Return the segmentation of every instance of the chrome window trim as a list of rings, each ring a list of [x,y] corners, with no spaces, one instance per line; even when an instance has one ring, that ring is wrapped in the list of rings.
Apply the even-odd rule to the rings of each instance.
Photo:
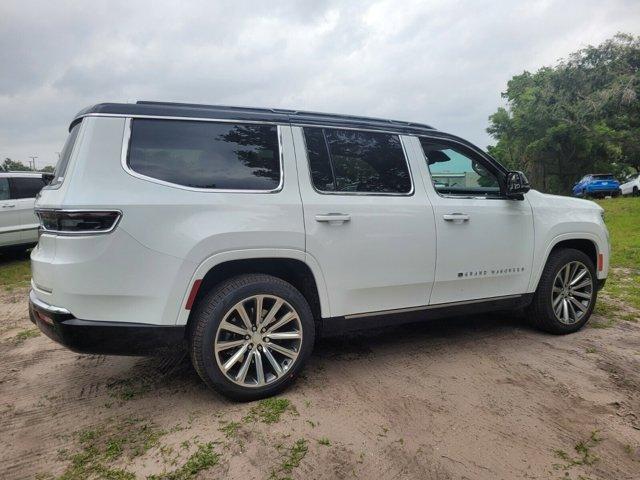
[[[109,117],[114,118],[137,119],[135,118],[146,119],[173,120],[198,121],[222,123],[237,123],[256,124],[279,125],[289,125],[289,122],[281,122],[258,120],[245,120],[239,119],[219,118],[197,117],[152,115],[136,114],[121,114],[99,113],[91,113],[74,118],[74,121],[87,117]]]
[[[39,208],[35,208],[34,211],[36,215],[41,211],[50,211],[74,213],[91,212],[118,212],[118,217],[111,227],[107,230],[93,231],[81,231],[71,232],[47,229],[43,226],[40,220],[40,230],[42,234],[47,234],[55,236],[75,237],[86,236],[104,235],[113,232],[120,222],[123,216],[122,211],[116,208],[108,209],[110,208],[97,209],[81,209]]]
[[[127,115],[129,116],[110,114],[91,114],[88,116],[105,116],[125,118],[125,121],[121,151],[121,166],[126,173],[136,178],[153,183],[165,186],[193,192],[212,193],[221,193],[270,194],[282,191],[285,177],[282,135],[282,125],[272,122],[266,122],[244,121],[220,119],[209,119],[186,117],[166,117],[147,115]],[[128,164],[128,158],[130,143],[132,120],[137,118],[167,120],[204,121],[219,123],[233,123],[250,124],[275,125],[277,129],[276,135],[277,135],[279,155],[279,166],[280,180],[276,188],[269,190],[245,189],[219,189],[192,187],[169,182],[139,173],[132,169]]]
[[[396,309],[377,311],[345,315],[344,318],[347,319],[361,318],[382,315],[405,313],[442,308],[480,303],[491,301],[503,300],[519,298],[525,296],[522,294],[513,294],[515,295],[498,296],[462,301],[442,303],[430,305],[424,305],[420,306]]]
[[[403,135],[396,132],[385,132],[377,130],[368,130],[353,128],[346,129],[344,130],[365,131],[379,133],[385,133],[398,136],[401,146],[404,158],[409,174],[411,189],[405,193],[383,192],[356,192],[334,191],[324,191],[317,188],[313,181],[306,140],[304,133],[304,126],[297,124],[292,126],[300,127],[305,149],[304,153],[307,163],[309,180],[312,187],[315,192],[321,195],[361,196],[385,196],[408,197],[414,195],[415,189],[411,167],[409,163],[406,148],[402,137]],[[328,126],[308,125],[307,128],[329,128],[339,130],[343,128]]]

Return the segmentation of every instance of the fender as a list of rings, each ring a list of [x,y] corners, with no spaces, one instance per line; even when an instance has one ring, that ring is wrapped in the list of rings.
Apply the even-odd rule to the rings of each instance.
[[[597,278],[606,278],[609,264],[609,252],[603,247],[607,244],[600,237],[590,232],[570,232],[557,235],[547,244],[541,263],[534,260],[534,266],[529,285],[529,292],[535,292],[539,281],[552,249],[560,242],[568,240],[587,240],[592,242],[596,249],[597,254],[603,253],[603,266],[602,270],[597,272]]]
[[[315,280],[318,291],[318,295],[320,303],[321,315],[324,318],[331,316],[331,312],[324,275],[317,260],[314,257],[303,251],[294,249],[243,249],[221,252],[213,255],[207,258],[200,263],[193,274],[182,297],[181,307],[176,320],[175,325],[186,325],[191,312],[183,307],[187,304],[189,295],[196,281],[201,280],[210,270],[216,266],[229,261],[264,258],[279,258],[297,260],[307,265],[310,269]]]

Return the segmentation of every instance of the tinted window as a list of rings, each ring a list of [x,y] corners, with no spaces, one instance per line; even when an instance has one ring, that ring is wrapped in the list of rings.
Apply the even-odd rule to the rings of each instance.
[[[592,176],[592,178],[595,180],[612,180],[614,179],[613,175],[609,174],[597,174]]]
[[[277,130],[275,125],[259,125],[185,121],[135,119],[132,124],[128,163],[131,169],[141,174],[168,182],[185,186],[210,189],[273,190],[280,184],[280,169]]]
[[[323,191],[378,193],[407,193],[411,191],[411,183],[409,171],[398,135],[382,133],[332,129],[304,128],[313,183],[316,188]]]
[[[500,194],[500,186],[496,175],[483,166],[480,159],[470,152],[451,145],[424,138],[419,138],[421,143],[435,189],[440,193],[470,195],[491,195]]]
[[[10,196],[9,183],[7,178],[0,178],[0,200],[6,200],[10,198]]]
[[[12,190],[11,198],[16,199],[31,198],[35,198],[45,184],[44,180],[40,177],[23,178],[15,177],[11,178]]]
[[[304,128],[305,139],[307,148],[309,164],[313,183],[318,190],[325,191],[335,191],[335,182],[331,164],[329,158],[325,137],[322,129],[316,128]]]
[[[54,171],[54,178],[49,185],[55,185],[60,183],[63,181],[74,145],[80,128],[80,121],[72,128],[62,149],[58,162]]]

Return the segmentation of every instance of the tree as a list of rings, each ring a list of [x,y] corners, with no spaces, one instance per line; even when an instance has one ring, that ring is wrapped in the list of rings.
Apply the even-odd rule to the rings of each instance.
[[[507,108],[500,108],[489,118],[490,124],[486,131],[498,142],[489,147],[489,152],[510,168],[525,170],[533,185],[546,191],[567,193],[576,180],[587,173],[613,173],[619,175],[636,170],[640,173],[640,37],[619,34],[596,47],[589,46],[574,53],[554,67],[544,67],[534,73],[526,72],[515,76],[508,82],[506,91],[502,95],[507,101]]]
[[[29,171],[30,169],[29,167],[25,165],[18,161],[14,161],[7,157],[5,159],[2,164],[2,168],[4,171],[8,171],[12,170],[17,171]]]
[[[39,171],[45,172],[52,173],[55,171],[55,167],[50,165],[48,165],[46,166]]]

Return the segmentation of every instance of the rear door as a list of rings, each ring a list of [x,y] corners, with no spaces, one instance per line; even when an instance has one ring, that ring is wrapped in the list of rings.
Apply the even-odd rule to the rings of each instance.
[[[39,223],[34,211],[35,198],[40,191],[44,187],[44,182],[41,176],[31,175],[33,176],[17,177],[11,178],[12,190],[12,197],[15,202],[15,210],[18,215],[18,219],[20,227],[20,238],[23,243],[35,243],[38,239],[37,234]]]
[[[401,137],[391,133],[314,127],[293,127],[294,139],[306,234],[306,251],[321,267],[327,287],[332,316],[357,315],[426,305],[433,285],[435,260],[435,236],[433,210],[421,184],[415,185],[411,172],[416,166],[408,164]]]
[[[16,201],[11,198],[11,188],[9,178],[5,177],[0,177],[0,246],[8,246],[20,243],[21,236],[20,229],[20,216]]]

